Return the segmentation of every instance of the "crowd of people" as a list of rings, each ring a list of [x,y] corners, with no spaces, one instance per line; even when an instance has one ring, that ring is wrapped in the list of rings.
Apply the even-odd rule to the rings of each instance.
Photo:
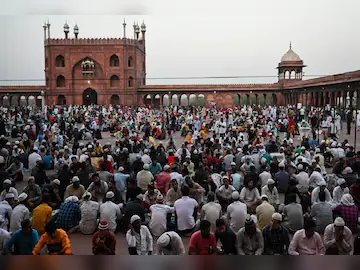
[[[360,116],[348,109],[283,106],[246,106],[230,108],[172,106],[162,109],[136,107],[91,105],[93,106],[46,106],[43,110],[27,107],[0,108],[2,115],[0,125],[0,252],[5,255],[73,254],[71,240],[73,234],[91,235],[92,253],[96,255],[115,255],[117,238],[126,238],[129,255],[211,255],[356,255],[360,254],[359,219],[360,195],[360,153],[350,141],[340,139],[343,121],[347,121],[347,132],[351,134],[351,123],[360,128]],[[104,134],[111,137],[107,143],[102,143]]]

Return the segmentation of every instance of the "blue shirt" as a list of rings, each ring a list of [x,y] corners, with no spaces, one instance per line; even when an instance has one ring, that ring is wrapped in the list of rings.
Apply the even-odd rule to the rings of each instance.
[[[241,177],[239,173],[233,173],[235,174],[231,174],[232,182],[233,187],[237,190],[239,190],[241,185]]]
[[[51,162],[53,161],[53,157],[49,155],[47,155],[43,157],[43,163],[45,167],[45,169],[50,169],[51,167]]]
[[[39,241],[39,237],[38,232],[34,229],[32,229],[31,233],[27,234],[28,235],[21,234],[22,229],[20,229],[15,232],[14,233],[9,240],[5,245],[6,250],[7,249],[11,249],[12,246],[14,246],[14,254],[17,255],[32,255],[32,251],[38,242]]]
[[[162,171],[162,167],[161,167],[160,163],[156,163],[156,165],[152,165],[154,164],[152,162],[149,166],[149,170],[154,176],[158,174]]]
[[[116,184],[116,188],[120,191],[122,192],[126,192],[127,190],[127,180],[130,176],[130,175],[119,172],[114,175],[114,179]]]

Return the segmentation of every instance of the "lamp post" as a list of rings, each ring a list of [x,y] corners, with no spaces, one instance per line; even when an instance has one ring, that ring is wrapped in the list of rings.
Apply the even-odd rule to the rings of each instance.
[[[41,102],[42,112],[44,110],[45,106],[45,92],[43,89],[41,92]]]

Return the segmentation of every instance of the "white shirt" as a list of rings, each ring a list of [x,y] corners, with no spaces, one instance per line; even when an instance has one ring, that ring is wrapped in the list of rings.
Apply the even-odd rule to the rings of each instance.
[[[324,181],[325,183],[325,180],[322,175],[318,171],[314,171],[310,176],[309,181],[309,186],[316,188],[319,184],[319,183]]]
[[[9,191],[8,192],[5,190],[2,191],[0,195],[0,201],[5,200],[5,198],[6,194],[10,193],[14,194],[14,200],[17,201],[18,199],[18,192],[14,187],[10,187]]]
[[[29,170],[33,169],[36,165],[36,162],[42,160],[41,156],[36,152],[34,152],[30,154],[28,158],[28,166]]]
[[[350,229],[346,226],[344,226],[343,236],[343,240],[340,244],[336,243],[335,232],[334,224],[330,224],[325,228],[324,235],[324,243],[325,249],[326,249],[334,244],[336,244],[339,250],[339,255],[349,255],[352,250],[352,242],[351,244],[352,238],[352,233]]]
[[[212,233],[215,233],[216,229],[216,220],[220,218],[221,216],[222,206],[218,203],[213,202],[209,202],[204,205],[203,206],[201,210],[201,219],[206,220],[207,220],[211,223],[211,227],[210,229]]]
[[[320,188],[321,187],[317,187],[312,191],[311,196],[311,203],[313,204],[317,202],[320,202],[319,198]],[[324,191],[325,193],[325,201],[330,203],[332,199],[331,195],[328,189],[326,187]]]
[[[5,230],[0,228],[0,252],[2,253],[3,250],[6,243],[11,237],[10,233],[9,232]]]
[[[171,239],[170,243],[171,249],[168,249],[161,247],[158,246],[158,254],[161,255],[185,255],[185,250],[184,245],[182,239],[177,233],[173,231],[171,231],[164,233],[164,234],[168,235]]]
[[[261,188],[263,188],[266,184],[267,186],[267,181],[272,177],[270,173],[266,171],[263,171],[260,175],[259,173],[259,177],[261,182]]]
[[[333,200],[334,204],[340,204],[341,202],[341,197],[345,194],[349,194],[349,189],[348,187],[344,188],[344,190],[342,190],[342,188],[340,186],[336,186],[333,191]]]
[[[152,161],[149,155],[145,154],[141,157],[141,159],[144,164],[151,164],[152,162]]]
[[[12,212],[10,220],[10,227],[9,231],[12,233],[13,233],[18,230],[21,229],[21,222],[26,219],[29,219],[30,217],[30,213],[27,207],[23,204],[18,204],[12,211]]]
[[[167,230],[167,214],[172,213],[174,212],[174,208],[164,204],[155,204],[150,206],[151,215],[151,219],[149,225],[150,231],[151,231],[153,235],[158,237]]]
[[[153,251],[153,239],[149,230],[146,226],[142,225],[141,224],[140,231],[140,235],[133,235],[131,234],[131,230],[128,230],[126,234],[126,239],[129,247],[136,247],[137,249],[137,254],[140,255],[148,255],[148,252]],[[140,236],[139,238],[136,236]]]
[[[97,218],[99,211],[100,207],[98,202],[92,201],[85,201],[81,204],[80,208],[81,212],[81,219],[79,225],[80,227],[80,231],[84,234],[92,234],[96,231],[97,227]]]
[[[176,179],[179,186],[182,184],[181,182],[183,178],[183,176],[177,172],[171,172],[170,175],[171,180],[174,179]]]
[[[260,200],[260,196],[259,192],[257,188],[253,188],[251,191],[249,188],[245,187],[243,187],[240,194],[240,200],[245,201],[251,201]]]
[[[239,201],[236,201],[232,203],[227,207],[227,219],[231,229],[236,233],[243,227],[245,226],[245,222],[247,213],[247,205]]]
[[[218,190],[217,194],[223,198],[227,199],[231,199],[232,193],[237,190],[231,185],[228,185],[227,189],[225,186],[226,185],[222,185]]]
[[[175,201],[174,206],[174,210],[177,216],[177,226],[178,230],[182,231],[184,230],[193,229],[195,226],[195,221],[193,216],[194,210],[198,205],[197,201],[194,199],[187,196],[183,196],[183,197]]]
[[[265,185],[262,189],[262,195],[267,195],[268,197],[268,202],[273,205],[276,204],[280,204],[280,201],[278,191],[276,187],[273,187],[272,191],[270,191],[269,187],[268,189],[268,185]]]
[[[100,220],[102,221],[106,221],[108,222],[109,230],[113,232],[116,230],[117,225],[116,220],[121,217],[121,214],[120,207],[116,204],[110,201],[107,201],[101,205],[100,208]]]
[[[5,200],[1,201],[0,202],[0,216],[1,214],[4,218],[5,216],[5,223],[4,221],[1,225],[0,223],[0,228],[7,229],[7,225],[9,224],[9,220],[7,219],[10,219],[12,214],[12,208],[9,203]]]

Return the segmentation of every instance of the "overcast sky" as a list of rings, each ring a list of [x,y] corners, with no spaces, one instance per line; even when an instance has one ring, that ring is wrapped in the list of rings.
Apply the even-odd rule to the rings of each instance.
[[[77,23],[80,30],[79,37],[123,37],[122,23],[125,17],[128,24],[126,33],[132,37],[132,26],[134,19],[141,23],[143,19],[147,26],[147,84],[192,84],[276,82],[277,70],[275,69],[283,54],[288,50],[290,41],[293,49],[308,66],[305,70],[305,75],[329,75],[359,69],[360,57],[360,25],[359,20],[360,0],[305,0],[299,1],[277,0],[253,0],[249,1],[233,0],[214,1],[210,0],[182,0],[177,1],[161,0],[101,1],[65,0],[61,1],[37,0],[0,1],[0,23],[1,29],[0,48],[0,84],[44,84],[43,22],[49,18],[51,25],[51,37],[64,38],[63,25],[66,19],[71,28]],[[216,79],[151,79],[171,77],[210,77],[213,76],[275,76],[270,78]]]

